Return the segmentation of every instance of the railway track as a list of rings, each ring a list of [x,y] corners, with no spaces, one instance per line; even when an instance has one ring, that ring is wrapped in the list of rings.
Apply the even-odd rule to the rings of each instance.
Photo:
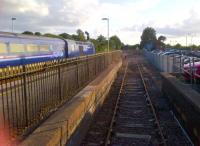
[[[161,115],[154,104],[156,99],[151,97],[152,93],[149,93],[149,86],[153,86],[148,79],[150,75],[146,69],[141,63],[141,58],[133,60],[128,62],[121,70],[117,78],[112,87],[110,94],[106,100],[102,108],[96,115],[94,118],[94,121],[81,145],[84,146],[109,146],[107,145],[116,146],[165,146],[169,145],[174,146],[173,144],[178,142],[177,146],[181,143],[181,146],[191,145],[187,143],[183,135],[174,121],[173,118],[171,118],[173,122],[165,119],[166,118],[165,114]],[[171,130],[166,131],[163,127],[163,122],[168,121],[168,127],[176,129],[175,131]],[[173,131],[174,132],[178,131],[178,135],[175,133],[169,133]],[[163,121],[160,124],[160,117]],[[162,119],[164,116],[165,121]],[[171,140],[169,143],[168,139]],[[181,138],[179,137],[181,134]],[[176,140],[177,142],[173,141]]]
[[[125,70],[124,78],[122,82],[121,87],[118,98],[116,103],[115,110],[113,116],[105,142],[105,146],[110,145],[147,145],[145,146],[154,145],[161,145],[166,146],[166,142],[159,123],[153,104],[147,90],[146,84],[143,77],[142,73],[141,66],[137,64],[130,64],[128,70]]]

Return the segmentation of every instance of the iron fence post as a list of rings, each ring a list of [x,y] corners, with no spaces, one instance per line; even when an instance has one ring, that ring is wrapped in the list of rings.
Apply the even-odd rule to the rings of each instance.
[[[192,64],[193,70],[192,68],[193,72],[194,84],[196,84],[196,79],[195,74],[196,76],[196,70],[194,60],[194,56],[192,59],[193,66]]]
[[[89,62],[89,57],[87,56],[86,60],[87,60],[86,64],[87,62],[87,67],[88,75],[87,73],[88,77],[88,81],[92,80],[90,79],[90,75]]]
[[[27,66],[23,65],[23,81],[24,85],[23,83],[24,97],[25,111],[25,124],[28,128],[29,123],[28,120],[28,109],[27,96],[27,92],[26,88],[27,88],[26,73],[26,67]]]
[[[78,59],[76,64],[77,70],[77,87],[79,88],[80,87],[79,80],[79,63]]]
[[[106,68],[106,54],[102,55],[104,56],[104,68]]]
[[[58,88],[59,94],[59,100],[62,101],[61,91],[62,93],[61,88],[61,65],[60,67],[61,62],[59,58],[58,63],[58,81],[59,85],[58,86],[59,90]]]
[[[192,85],[192,69],[191,62],[191,58],[189,58],[189,62],[190,72],[190,82]]]
[[[95,64],[95,77],[97,74],[97,69],[96,64],[97,60],[96,62],[97,58],[97,56],[95,56],[95,62],[94,60]]]
[[[180,54],[180,60],[179,71],[181,75],[181,72],[182,60],[181,61],[182,58]]]
[[[173,54],[173,58],[172,69],[173,71],[171,72],[175,72],[175,59]]]

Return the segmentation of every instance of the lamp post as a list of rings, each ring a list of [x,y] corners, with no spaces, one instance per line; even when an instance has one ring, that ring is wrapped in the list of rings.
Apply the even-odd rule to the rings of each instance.
[[[196,51],[194,49],[196,48],[193,48],[193,45],[195,45],[195,43],[193,43],[193,37],[195,40],[196,34],[195,33],[193,34],[191,34],[191,50],[194,51]]]
[[[187,46],[187,33],[186,35],[186,48]]]
[[[14,30],[14,24],[13,24],[16,19],[16,18],[13,17],[11,18],[12,22],[12,34]]]
[[[107,50],[109,53],[109,18],[103,18],[101,19],[107,21],[107,31],[108,43],[108,50]]]

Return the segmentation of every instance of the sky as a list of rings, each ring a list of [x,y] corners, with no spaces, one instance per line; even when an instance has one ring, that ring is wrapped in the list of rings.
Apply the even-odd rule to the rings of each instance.
[[[180,42],[182,45],[186,45],[186,36],[187,38],[187,44],[195,44],[200,45],[200,13],[199,8],[200,4],[200,0],[0,0],[0,31],[4,31],[11,32],[12,28],[12,23],[11,18],[15,16],[14,27],[14,32],[20,33],[27,30],[35,32],[38,31],[44,33],[53,33],[57,34],[65,32],[71,34],[75,33],[78,28],[89,32],[91,37],[95,38],[100,35],[107,36],[107,22],[101,20],[104,16],[110,19],[110,36],[116,35],[126,44],[135,44],[140,42],[140,37],[144,28],[149,26],[154,28],[157,33],[157,37],[160,35],[165,35],[167,39],[166,43],[170,43],[173,45]]]

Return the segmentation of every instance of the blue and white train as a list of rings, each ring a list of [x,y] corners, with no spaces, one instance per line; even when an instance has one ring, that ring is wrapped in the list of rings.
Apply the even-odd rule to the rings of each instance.
[[[47,61],[52,60],[64,58],[69,58],[81,56],[86,55],[95,54],[95,49],[94,45],[90,42],[83,42],[71,40],[43,37],[33,36],[29,36],[25,35],[8,33],[0,32],[0,68],[11,66],[23,65],[28,64]]]

